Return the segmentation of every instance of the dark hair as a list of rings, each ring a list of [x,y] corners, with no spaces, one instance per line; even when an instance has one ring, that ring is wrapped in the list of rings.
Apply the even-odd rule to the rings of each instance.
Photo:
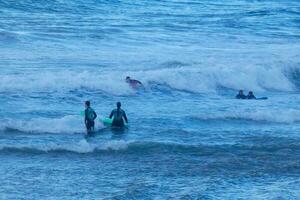
[[[85,101],[85,105],[89,107],[90,105],[90,101]]]
[[[120,108],[121,107],[121,103],[119,102],[117,102],[117,107]]]

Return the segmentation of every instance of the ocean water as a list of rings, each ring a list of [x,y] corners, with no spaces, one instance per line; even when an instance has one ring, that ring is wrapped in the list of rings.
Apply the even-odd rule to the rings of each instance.
[[[22,1],[0,0],[0,169],[0,199],[185,199],[300,199],[300,2],[296,0],[161,0],[75,0],[71,1],[61,0]],[[107,117],[117,101],[121,101],[129,119],[129,130],[115,131],[103,126],[99,118]],[[90,100],[99,117],[96,122],[96,134],[86,138],[81,112],[85,100]],[[267,96],[269,100],[237,100],[233,98],[239,89],[253,90],[257,97]],[[129,75],[143,82],[146,91],[134,91],[123,80]]]

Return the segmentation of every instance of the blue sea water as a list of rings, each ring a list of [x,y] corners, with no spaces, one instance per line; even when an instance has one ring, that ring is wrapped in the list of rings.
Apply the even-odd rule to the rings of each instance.
[[[135,1],[129,0],[60,0],[22,1],[0,0],[0,160],[0,199],[277,199],[300,199],[300,2],[296,0],[144,0]],[[117,101],[121,101],[129,119],[129,129],[122,132],[117,132],[103,126],[99,118],[107,117]],[[85,100],[90,100],[99,117],[96,121],[97,134],[86,138],[81,112]],[[237,100],[233,98],[239,89],[253,90],[257,97],[268,96],[269,100]],[[145,91],[135,91],[125,83],[124,78],[129,75],[145,83]]]

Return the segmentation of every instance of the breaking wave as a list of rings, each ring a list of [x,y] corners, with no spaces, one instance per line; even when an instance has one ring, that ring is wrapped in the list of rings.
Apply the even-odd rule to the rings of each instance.
[[[241,89],[259,91],[271,90],[286,91],[294,91],[296,88],[294,80],[288,78],[297,78],[295,71],[293,76],[287,77],[281,68],[278,67],[268,68],[260,66],[246,66],[242,68],[224,66],[210,66],[210,67],[196,66],[192,67],[186,67],[166,68],[151,70],[127,72],[110,72],[110,73],[98,71],[72,71],[68,70],[60,71],[50,71],[30,73],[14,74],[0,74],[0,92],[20,91],[23,92],[62,92],[71,91],[79,89],[95,91],[102,91],[116,95],[133,94],[132,90],[125,82],[123,78],[129,75],[141,80],[147,86],[154,84],[164,84],[174,89],[200,93],[213,92],[220,87],[235,89]]]
[[[299,110],[291,109],[281,109],[279,110],[259,110],[248,112],[233,112],[221,114],[216,114],[201,116],[194,116],[191,118],[202,120],[247,120],[261,122],[282,123],[286,123],[288,124],[300,122],[300,112]]]
[[[0,122],[0,129],[2,129],[2,131],[13,130],[28,133],[54,133],[52,134],[61,133],[81,133],[85,132],[85,129],[83,124],[83,120],[81,116],[73,115],[69,115],[59,118],[34,118],[29,120],[9,119],[5,119]],[[94,128],[99,129],[103,128],[103,124],[99,122],[97,124],[97,121]]]

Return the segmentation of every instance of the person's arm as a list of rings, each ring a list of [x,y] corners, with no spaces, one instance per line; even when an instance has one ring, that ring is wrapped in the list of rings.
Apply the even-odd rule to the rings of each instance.
[[[85,110],[85,112],[84,123],[87,124],[87,110]]]
[[[97,115],[95,111],[94,112],[94,121],[97,117]]]
[[[125,121],[128,125],[128,121],[125,111],[123,111],[124,115],[123,116],[125,120]]]
[[[137,80],[138,85],[143,88],[145,88],[141,81],[139,81]]]
[[[113,117],[114,111],[112,111],[109,117],[111,119]]]

